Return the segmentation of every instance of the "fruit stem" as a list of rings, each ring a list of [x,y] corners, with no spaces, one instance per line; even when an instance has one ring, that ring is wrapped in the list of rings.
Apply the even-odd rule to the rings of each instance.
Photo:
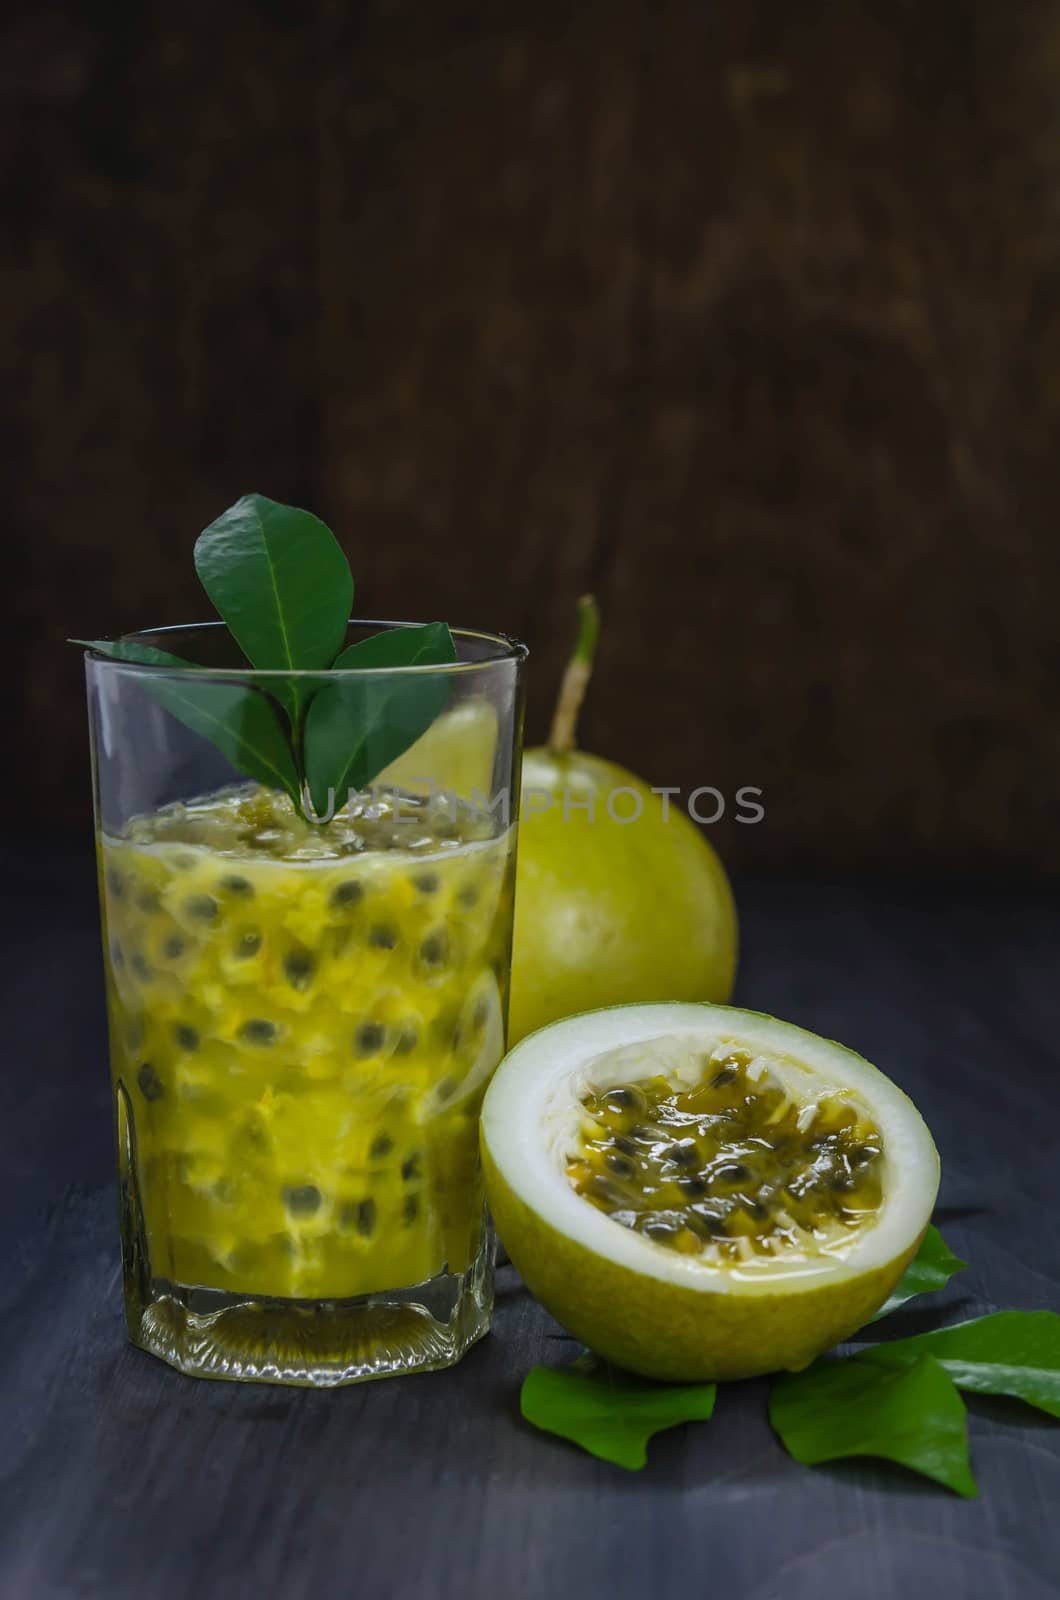
[[[554,755],[567,755],[575,749],[578,716],[591,675],[600,626],[600,618],[595,599],[592,595],[584,595],[578,601],[579,628],[574,652],[567,665],[561,685],[548,740],[548,748]]]

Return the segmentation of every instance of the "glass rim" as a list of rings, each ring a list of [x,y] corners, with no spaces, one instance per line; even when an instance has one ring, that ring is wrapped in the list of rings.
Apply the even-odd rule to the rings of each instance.
[[[250,665],[226,667],[204,666],[191,663],[181,666],[116,658],[89,645],[85,647],[85,659],[96,665],[125,670],[137,674],[235,679],[310,679],[376,676],[474,673],[509,662],[521,663],[530,655],[528,646],[513,636],[497,631],[451,626],[450,631],[454,639],[476,641],[495,647],[496,652],[481,659],[432,664],[398,665],[371,668],[351,667],[309,669],[285,668],[261,669]],[[108,643],[147,643],[164,649],[175,635],[216,630],[227,631],[226,624],[218,619],[140,629],[120,635]],[[388,619],[350,618],[347,625],[381,631],[420,626],[424,624]]]

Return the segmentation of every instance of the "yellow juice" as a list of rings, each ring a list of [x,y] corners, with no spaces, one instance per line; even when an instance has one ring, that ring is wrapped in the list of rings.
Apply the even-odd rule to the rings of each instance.
[[[480,1248],[483,1213],[476,1130],[482,1094],[504,1048],[513,835],[460,803],[364,796],[324,826],[303,821],[285,797],[247,785],[139,817],[100,841],[113,1081],[130,1133],[133,1184],[153,1279],[252,1297],[343,1299],[422,1283],[441,1272],[464,1273]]]

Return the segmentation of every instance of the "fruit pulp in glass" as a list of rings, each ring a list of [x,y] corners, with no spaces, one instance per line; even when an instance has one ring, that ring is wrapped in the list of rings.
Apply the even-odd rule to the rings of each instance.
[[[355,798],[327,825],[305,822],[286,798],[252,784],[144,814],[99,839],[113,1081],[131,1122],[139,1209],[152,1278],[238,1295],[333,1301],[422,1283],[442,1272],[465,1272],[479,1250],[484,1219],[476,1129],[483,1091],[504,1049],[514,864],[512,830],[459,801],[383,794]]]

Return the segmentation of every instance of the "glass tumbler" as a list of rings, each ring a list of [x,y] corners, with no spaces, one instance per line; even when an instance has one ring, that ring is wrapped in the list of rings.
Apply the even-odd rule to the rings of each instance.
[[[325,1386],[452,1365],[490,1326],[495,1244],[484,1204],[476,1135],[481,1098],[504,1049],[510,963],[525,647],[501,635],[453,629],[458,658],[452,665],[309,674],[248,671],[222,625],[207,624],[131,636],[207,666],[185,670],[86,655],[127,1326],[131,1341],[190,1375]],[[327,691],[329,737],[357,752],[367,785],[334,795],[319,812],[239,770],[179,713],[189,697],[250,739],[265,700],[273,713]],[[395,623],[350,623],[349,643]]]

